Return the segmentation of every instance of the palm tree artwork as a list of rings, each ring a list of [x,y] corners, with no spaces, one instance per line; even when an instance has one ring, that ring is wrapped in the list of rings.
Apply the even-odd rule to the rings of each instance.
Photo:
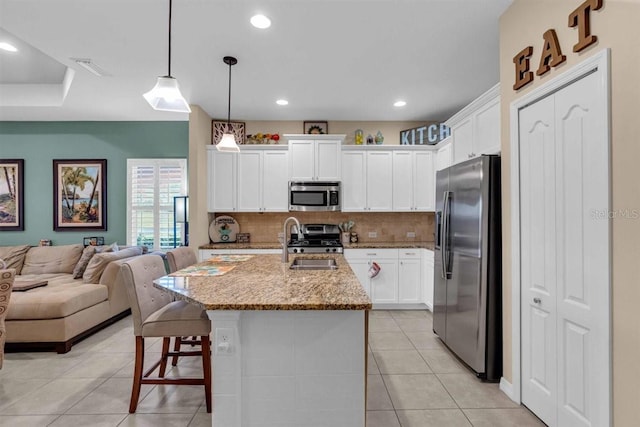
[[[0,166],[0,223],[12,224],[17,222],[17,170],[16,165],[6,165]]]
[[[100,177],[100,172],[98,167],[89,167],[85,166],[73,167],[62,167],[61,173],[62,205],[62,223],[95,223],[99,221],[99,211],[97,195],[100,191],[96,188],[99,183]]]

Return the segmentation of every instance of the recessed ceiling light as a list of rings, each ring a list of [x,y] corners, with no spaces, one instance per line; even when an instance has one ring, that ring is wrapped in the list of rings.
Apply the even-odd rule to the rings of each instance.
[[[402,107],[406,105],[406,103],[407,102],[399,100],[401,101],[396,101],[393,105],[396,107]]]
[[[288,105],[289,102],[287,100],[283,99],[279,99],[275,102],[279,105],[282,106]]]
[[[16,47],[6,42],[0,42],[0,49],[10,52],[17,52],[18,50]]]
[[[263,15],[259,14],[252,16],[250,20],[250,21],[253,26],[260,29],[265,29],[270,27],[271,25],[271,20],[267,17]]]

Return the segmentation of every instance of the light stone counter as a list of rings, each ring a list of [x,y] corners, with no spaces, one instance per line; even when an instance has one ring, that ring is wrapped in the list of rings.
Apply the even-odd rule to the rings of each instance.
[[[156,286],[169,292],[177,298],[198,305],[207,310],[371,310],[371,302],[364,289],[342,255],[291,255],[288,263],[281,263],[281,255],[253,255],[249,260],[240,262],[220,262],[215,265],[225,266],[234,265],[234,269],[222,275],[210,277],[201,276],[181,277],[165,276],[154,282]],[[335,258],[338,265],[338,270],[324,270],[302,271],[289,269],[289,265],[296,257],[309,258]]]

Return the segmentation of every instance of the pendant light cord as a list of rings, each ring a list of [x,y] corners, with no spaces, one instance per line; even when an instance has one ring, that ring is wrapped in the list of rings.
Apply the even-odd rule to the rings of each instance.
[[[229,79],[228,98],[228,116],[227,127],[227,131],[230,132],[230,113],[231,93],[231,69],[232,65],[233,64],[229,63]]]
[[[172,17],[172,0],[169,0],[169,21],[168,42],[168,77],[171,77],[171,31],[172,25],[171,27]]]

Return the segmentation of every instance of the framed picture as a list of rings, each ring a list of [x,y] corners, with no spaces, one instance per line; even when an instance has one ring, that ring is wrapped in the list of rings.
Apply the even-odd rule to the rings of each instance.
[[[212,144],[215,145],[219,143],[222,138],[223,134],[227,131],[227,121],[222,121],[212,120]],[[237,144],[244,144],[246,135],[244,122],[230,122],[229,124],[231,132],[234,134]]]
[[[304,121],[304,134],[328,134],[328,121]]]
[[[24,159],[0,159],[0,231],[20,231],[24,230]]]
[[[104,245],[104,237],[84,237],[83,240],[83,244],[85,247],[90,246],[100,246]]]
[[[54,159],[53,164],[54,196],[54,231],[100,230],[107,230],[106,215],[106,159],[90,160],[73,159],[69,160],[60,160]]]

